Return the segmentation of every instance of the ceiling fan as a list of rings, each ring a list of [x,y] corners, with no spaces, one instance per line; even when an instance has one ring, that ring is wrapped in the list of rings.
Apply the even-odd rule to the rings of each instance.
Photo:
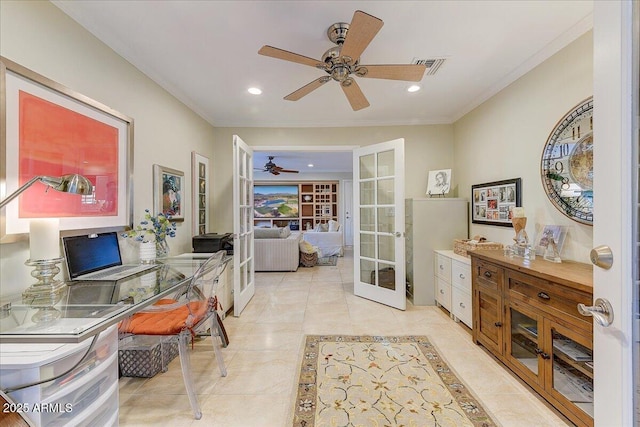
[[[408,81],[420,81],[426,69],[425,64],[387,65],[360,65],[360,56],[382,27],[383,21],[373,16],[358,10],[354,14],[350,24],[342,22],[336,23],[329,27],[327,31],[328,38],[337,45],[324,53],[321,61],[281,49],[266,45],[259,50],[259,54],[318,68],[326,72],[329,76],[323,76],[317,79],[284,97],[285,100],[296,101],[323,85],[332,79],[339,82],[353,110],[357,111],[370,105],[359,86],[352,75],[359,77]]]
[[[265,165],[263,169],[255,169],[259,171],[268,172],[274,175],[278,175],[281,173],[298,173],[300,172],[296,170],[292,170],[284,169],[281,167],[276,165],[272,160],[276,157],[274,156],[268,156],[268,161]]]

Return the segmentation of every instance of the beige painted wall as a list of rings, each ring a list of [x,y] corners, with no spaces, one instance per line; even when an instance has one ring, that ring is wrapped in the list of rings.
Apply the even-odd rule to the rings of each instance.
[[[218,231],[233,230],[231,203],[220,203],[221,200],[232,200],[233,191],[232,182],[233,163],[232,136],[236,133],[246,143],[251,146],[327,146],[363,146],[400,138],[405,138],[405,175],[406,197],[424,197],[427,186],[428,171],[434,169],[447,169],[453,167],[453,127],[449,125],[432,125],[428,126],[357,127],[349,128],[215,128],[214,133],[216,142],[214,155],[215,163],[213,191],[216,196],[213,212],[213,230]],[[458,180],[454,170],[452,179],[453,185],[449,197],[457,196]]]
[[[139,222],[146,208],[152,208],[152,164],[159,164],[185,172],[186,192],[190,194],[191,150],[212,158],[213,128],[206,122],[80,26],[48,1],[0,1],[0,55],[112,108],[134,119],[134,220]],[[27,241],[0,245],[0,296],[20,292],[33,282],[24,263],[29,255]],[[184,223],[178,225],[177,237],[170,241],[172,253],[191,251],[191,219],[187,218]],[[127,256],[138,258],[131,245],[124,243],[122,248],[129,249]]]
[[[549,134],[557,123],[572,107],[593,94],[593,48],[592,33],[589,32],[521,78],[454,124],[455,146],[454,152],[456,181],[463,190],[459,195],[469,198],[471,185],[518,177],[522,178],[522,203],[528,218],[526,230],[529,236],[536,240],[543,226],[549,224],[565,225],[569,227],[568,235],[562,255],[568,259],[589,262],[589,254],[592,244],[592,227],[571,220],[558,211],[551,203],[544,192],[540,176],[540,162],[542,151]],[[510,244],[514,234],[512,228],[471,224],[470,235],[484,235],[490,240]]]

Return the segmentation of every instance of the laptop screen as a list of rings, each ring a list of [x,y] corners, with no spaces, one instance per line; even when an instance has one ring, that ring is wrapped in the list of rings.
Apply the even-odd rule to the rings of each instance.
[[[63,243],[68,270],[70,278],[73,279],[79,276],[114,266],[122,264],[121,256],[116,232],[67,237],[63,237]]]

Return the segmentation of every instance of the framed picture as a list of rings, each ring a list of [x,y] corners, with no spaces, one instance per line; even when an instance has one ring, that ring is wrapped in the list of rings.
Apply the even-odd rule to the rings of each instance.
[[[174,221],[184,221],[185,208],[184,189],[184,173],[180,171],[155,164],[153,166],[154,174],[153,181],[154,211],[154,215],[161,213],[169,217]]]
[[[568,227],[564,226],[556,225],[545,225],[540,235],[536,249],[536,253],[539,255],[544,255],[546,250],[551,242],[555,243],[557,250],[558,254],[560,254],[562,250],[565,240],[567,233]]]
[[[133,120],[128,117],[5,58],[0,57],[0,96],[0,146],[2,163],[0,169],[0,198],[4,199],[32,178],[38,176],[60,176],[77,173],[86,177],[92,182],[94,193],[88,197],[46,190],[45,185],[37,182],[4,208],[0,220],[0,242],[7,243],[26,238],[31,220],[37,218],[60,218],[60,230],[104,229],[123,228],[132,225],[132,186]]]
[[[442,170],[437,170],[429,171],[428,182],[428,186],[426,194],[430,196],[439,195],[443,195],[449,193],[451,182],[451,169],[446,169]]]
[[[521,178],[493,182],[482,184],[472,185],[472,222],[480,224],[503,226],[508,227],[512,227],[511,221],[513,213],[513,207],[521,207]]]
[[[193,151],[192,154],[192,236],[208,233],[209,229],[209,212],[208,205],[210,184],[208,179],[209,173],[209,159]]]

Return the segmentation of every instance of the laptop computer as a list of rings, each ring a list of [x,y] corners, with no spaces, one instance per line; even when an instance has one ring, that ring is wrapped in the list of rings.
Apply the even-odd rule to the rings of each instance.
[[[116,231],[87,235],[63,237],[63,244],[69,277],[73,281],[92,281],[115,281],[158,267],[152,264],[123,264]]]

